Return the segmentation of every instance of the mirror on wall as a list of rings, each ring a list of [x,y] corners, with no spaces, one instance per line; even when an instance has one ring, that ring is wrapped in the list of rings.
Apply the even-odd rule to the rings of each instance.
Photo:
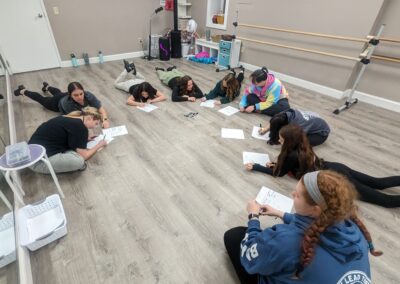
[[[12,207],[14,202],[13,197],[13,193],[4,178],[4,173],[0,171],[0,241],[0,284],[18,284],[18,274],[16,258],[15,236],[13,208]],[[5,146],[10,144],[9,135],[8,109],[7,93],[7,89],[5,61],[0,52],[0,157],[5,153]]]
[[[229,0],[208,0],[207,5],[207,13],[206,26],[210,28],[213,28],[226,30],[227,28],[228,14]]]

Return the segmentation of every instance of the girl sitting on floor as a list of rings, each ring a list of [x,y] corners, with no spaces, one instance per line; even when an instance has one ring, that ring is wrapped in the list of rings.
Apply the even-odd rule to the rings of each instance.
[[[101,121],[101,116],[97,109],[92,107],[86,107],[81,110],[72,112],[70,114],[56,117],[40,125],[33,134],[28,143],[41,145],[46,149],[46,153],[53,168],[56,173],[62,173],[83,170],[87,167],[85,161],[91,158],[98,150],[106,145],[107,141],[100,141],[96,146],[91,149],[87,149],[89,133],[88,129],[92,129],[99,125]],[[30,167],[33,171],[44,174],[50,173],[44,162],[39,162]]]
[[[400,195],[388,195],[382,192],[382,190],[391,187],[400,186],[400,176],[394,176],[379,178],[373,177],[354,170],[343,164],[334,162],[329,162],[318,158],[309,143],[307,137],[301,127],[297,125],[292,124],[283,127],[279,133],[279,141],[282,147],[276,163],[268,163],[266,166],[257,164],[249,163],[244,166],[249,170],[260,171],[276,177],[281,177],[287,174],[298,179],[305,173],[321,169],[326,170],[332,170],[340,173],[346,176],[354,185],[360,196],[360,199],[366,202],[389,208],[400,206]]]
[[[273,116],[270,120],[269,126],[264,127],[260,128],[259,133],[261,135],[263,135],[269,131],[270,131],[268,144],[274,145],[279,143],[279,132],[282,127],[289,124],[297,124],[303,129],[307,136],[309,142],[311,146],[316,146],[320,145],[325,142],[328,137],[330,130],[329,126],[325,120],[323,119],[316,113],[308,111],[301,111],[294,109],[289,109]]]
[[[264,67],[253,72],[250,76],[252,84],[246,87],[246,88],[239,105],[241,112],[248,112],[246,113],[259,112],[271,116],[290,108],[288,100],[288,94],[282,83],[274,75],[269,73],[266,67]]]
[[[247,211],[249,215],[248,227],[237,227],[225,232],[224,241],[228,254],[241,283],[251,284],[256,283],[285,283],[292,284],[314,283],[371,283],[371,277],[368,251],[375,256],[379,256],[383,253],[375,250],[372,241],[371,236],[366,227],[357,215],[357,207],[354,201],[355,194],[353,186],[344,176],[332,171],[318,171],[305,174],[300,180],[292,194],[294,203],[295,214],[280,211],[267,205],[260,205],[254,199],[247,204]],[[262,230],[259,219],[259,215],[267,215],[281,218],[284,222]]]
[[[56,112],[60,112],[63,114],[67,114],[74,111],[78,111],[87,106],[97,108],[100,112],[103,123],[103,128],[109,128],[109,123],[107,113],[100,101],[92,93],[85,91],[82,85],[78,82],[72,82],[68,84],[67,92],[63,94],[60,89],[50,86],[47,82],[43,82],[42,91],[51,93],[52,97],[45,97],[36,92],[29,91],[22,84],[14,91],[14,95],[17,96],[23,95],[39,103],[47,109]]]
[[[237,77],[235,72],[227,74],[223,79],[219,81],[211,91],[207,94],[200,100],[204,101],[221,97],[221,99],[216,101],[215,104],[224,104],[232,102],[234,99],[240,95],[241,84],[244,78],[244,70],[243,67]]]
[[[194,82],[190,76],[184,74],[178,70],[173,66],[166,69],[165,71],[163,68],[155,67],[160,80],[166,85],[168,85],[172,90],[172,101],[177,102],[187,101],[194,102],[198,99],[205,97],[200,89]]]
[[[133,62],[129,63],[128,61],[124,60],[124,65],[125,69],[118,77],[114,82],[114,86],[118,89],[122,90],[129,93],[130,95],[127,100],[127,104],[133,106],[138,106],[143,107],[146,103],[149,104],[166,100],[166,96],[161,92],[154,88],[150,83],[146,82],[143,75],[136,71],[136,68]]]

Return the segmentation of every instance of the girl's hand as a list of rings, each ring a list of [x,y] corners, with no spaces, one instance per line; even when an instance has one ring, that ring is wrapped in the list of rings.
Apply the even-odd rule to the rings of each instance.
[[[206,97],[202,97],[201,100],[201,102],[205,102],[207,100]]]
[[[255,109],[256,108],[252,105],[250,106],[249,106],[244,110],[248,113],[252,113]]]
[[[265,127],[263,127],[259,128],[259,131],[258,131],[260,135],[263,135],[267,133],[269,129]]]
[[[244,107],[241,107],[239,108],[240,112],[244,112],[245,111]]]
[[[189,96],[188,101],[195,102],[196,100],[196,98],[194,97],[190,97]]]
[[[217,100],[213,103],[216,105],[221,105],[221,101]]]
[[[152,104],[154,102],[150,99],[148,100],[147,101],[148,104]]]
[[[261,215],[265,215],[278,217],[282,218],[283,216],[283,212],[272,207],[268,205],[261,205],[260,208],[259,214]]]
[[[137,106],[141,107],[145,107],[145,103],[139,103],[139,105]]]
[[[277,164],[274,162],[270,162],[266,164],[266,167],[271,168],[275,168],[273,167]]]
[[[247,163],[246,165],[245,163],[245,167],[248,171],[252,171],[253,169],[254,163]]]
[[[110,127],[109,121],[108,120],[104,120],[102,124],[102,128],[105,129]]]
[[[260,206],[256,201],[257,200],[252,200],[248,202],[247,207],[247,211],[250,215],[252,213],[255,214],[260,214],[261,207]]]

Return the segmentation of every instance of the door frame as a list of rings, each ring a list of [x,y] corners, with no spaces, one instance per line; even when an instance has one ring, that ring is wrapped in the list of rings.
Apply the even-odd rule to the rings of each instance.
[[[47,28],[51,38],[51,40],[53,44],[54,49],[55,49],[58,61],[58,67],[61,67],[61,58],[57,44],[54,36],[53,32],[48,15],[48,13],[44,4],[44,0],[39,0],[40,4],[41,7],[44,14],[45,19]]]

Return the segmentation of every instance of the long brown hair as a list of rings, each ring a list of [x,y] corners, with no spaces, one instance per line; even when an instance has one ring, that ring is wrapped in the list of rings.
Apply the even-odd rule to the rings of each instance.
[[[239,82],[237,80],[235,76],[235,74],[231,73],[228,74],[221,80],[226,82],[227,87],[225,88],[221,82],[221,90],[225,90],[226,88],[226,96],[229,100],[231,102],[233,101],[240,88]]]
[[[298,179],[306,173],[317,169],[320,167],[321,161],[314,152],[311,146],[308,141],[308,139],[301,127],[295,124],[290,124],[281,128],[279,133],[284,140],[277,162],[276,166],[274,168],[273,175],[278,177],[282,167],[290,153],[294,151],[297,151],[299,163],[300,167],[296,173],[293,173],[297,179]]]
[[[325,170],[319,172],[317,179],[317,185],[325,201],[326,205],[322,210],[320,216],[316,218],[306,231],[302,242],[300,262],[294,277],[298,278],[300,274],[309,263],[310,265],[315,253],[315,247],[319,240],[321,234],[329,227],[339,222],[349,219],[353,221],[360,229],[368,243],[370,253],[375,256],[383,255],[381,251],[376,251],[374,248],[371,236],[365,225],[357,216],[357,207],[354,201],[357,196],[356,190],[346,177],[334,171]],[[307,202],[311,205],[317,205],[311,198],[307,191],[304,191],[304,196]],[[301,181],[304,187],[304,182],[302,177]]]
[[[182,96],[187,95],[189,96],[195,92],[195,84],[191,77],[187,75],[186,75],[182,77],[181,77],[178,82],[179,90],[179,94]],[[189,91],[187,90],[187,86],[189,81],[191,81],[193,82],[193,86],[191,91]]]

